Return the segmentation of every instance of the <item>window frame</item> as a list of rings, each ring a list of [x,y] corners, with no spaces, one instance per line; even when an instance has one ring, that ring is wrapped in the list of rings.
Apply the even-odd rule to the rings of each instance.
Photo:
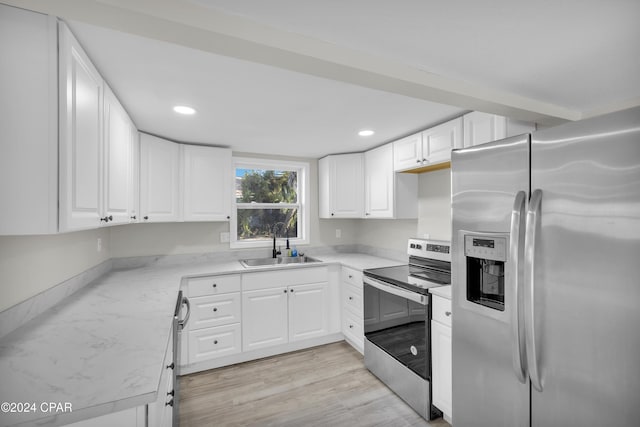
[[[289,239],[291,245],[304,245],[309,244],[310,218],[309,200],[310,196],[310,189],[309,176],[310,166],[308,162],[242,157],[232,157],[233,184],[230,226],[230,247],[235,249],[272,247],[272,238],[264,238],[247,241],[239,240],[237,233],[237,218],[238,209],[250,204],[250,209],[278,209],[293,208],[298,209],[297,215],[298,221],[298,231],[299,237]],[[297,203],[237,203],[235,190],[236,168],[271,170],[295,170],[297,174]],[[278,240],[284,240],[284,236],[278,236]]]

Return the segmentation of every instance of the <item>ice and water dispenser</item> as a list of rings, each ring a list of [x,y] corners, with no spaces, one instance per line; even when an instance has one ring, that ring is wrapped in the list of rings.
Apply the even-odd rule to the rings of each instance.
[[[494,310],[505,311],[505,288],[504,284],[507,243],[507,236],[497,236],[465,234],[464,239],[464,251],[466,262],[466,297],[468,301]]]

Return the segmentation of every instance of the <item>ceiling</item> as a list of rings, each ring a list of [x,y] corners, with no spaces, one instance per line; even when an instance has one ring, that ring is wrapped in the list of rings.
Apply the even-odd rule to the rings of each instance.
[[[64,18],[140,129],[173,140],[228,146],[237,152],[262,153],[316,158],[331,153],[362,151],[444,121],[470,110],[480,110],[550,125],[640,105],[640,2],[636,0],[541,0],[534,2],[519,0],[394,0],[97,0],[1,0],[8,3]],[[193,116],[178,116],[170,110],[175,104],[187,104],[199,111]],[[361,129],[374,129],[376,134],[365,139],[356,134]]]

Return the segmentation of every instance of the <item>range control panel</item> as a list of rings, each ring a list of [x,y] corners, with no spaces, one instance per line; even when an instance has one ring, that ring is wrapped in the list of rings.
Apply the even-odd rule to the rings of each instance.
[[[451,261],[451,243],[448,241],[431,240],[412,238],[408,242],[408,249],[407,251],[408,255],[445,261]]]
[[[465,255],[469,257],[499,261],[506,261],[507,237],[472,235],[465,235]]]

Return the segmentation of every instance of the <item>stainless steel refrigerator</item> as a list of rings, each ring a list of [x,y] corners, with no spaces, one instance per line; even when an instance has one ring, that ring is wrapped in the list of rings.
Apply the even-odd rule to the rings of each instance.
[[[452,152],[452,167],[453,400],[452,417],[454,427],[505,426],[640,426],[640,107]]]

